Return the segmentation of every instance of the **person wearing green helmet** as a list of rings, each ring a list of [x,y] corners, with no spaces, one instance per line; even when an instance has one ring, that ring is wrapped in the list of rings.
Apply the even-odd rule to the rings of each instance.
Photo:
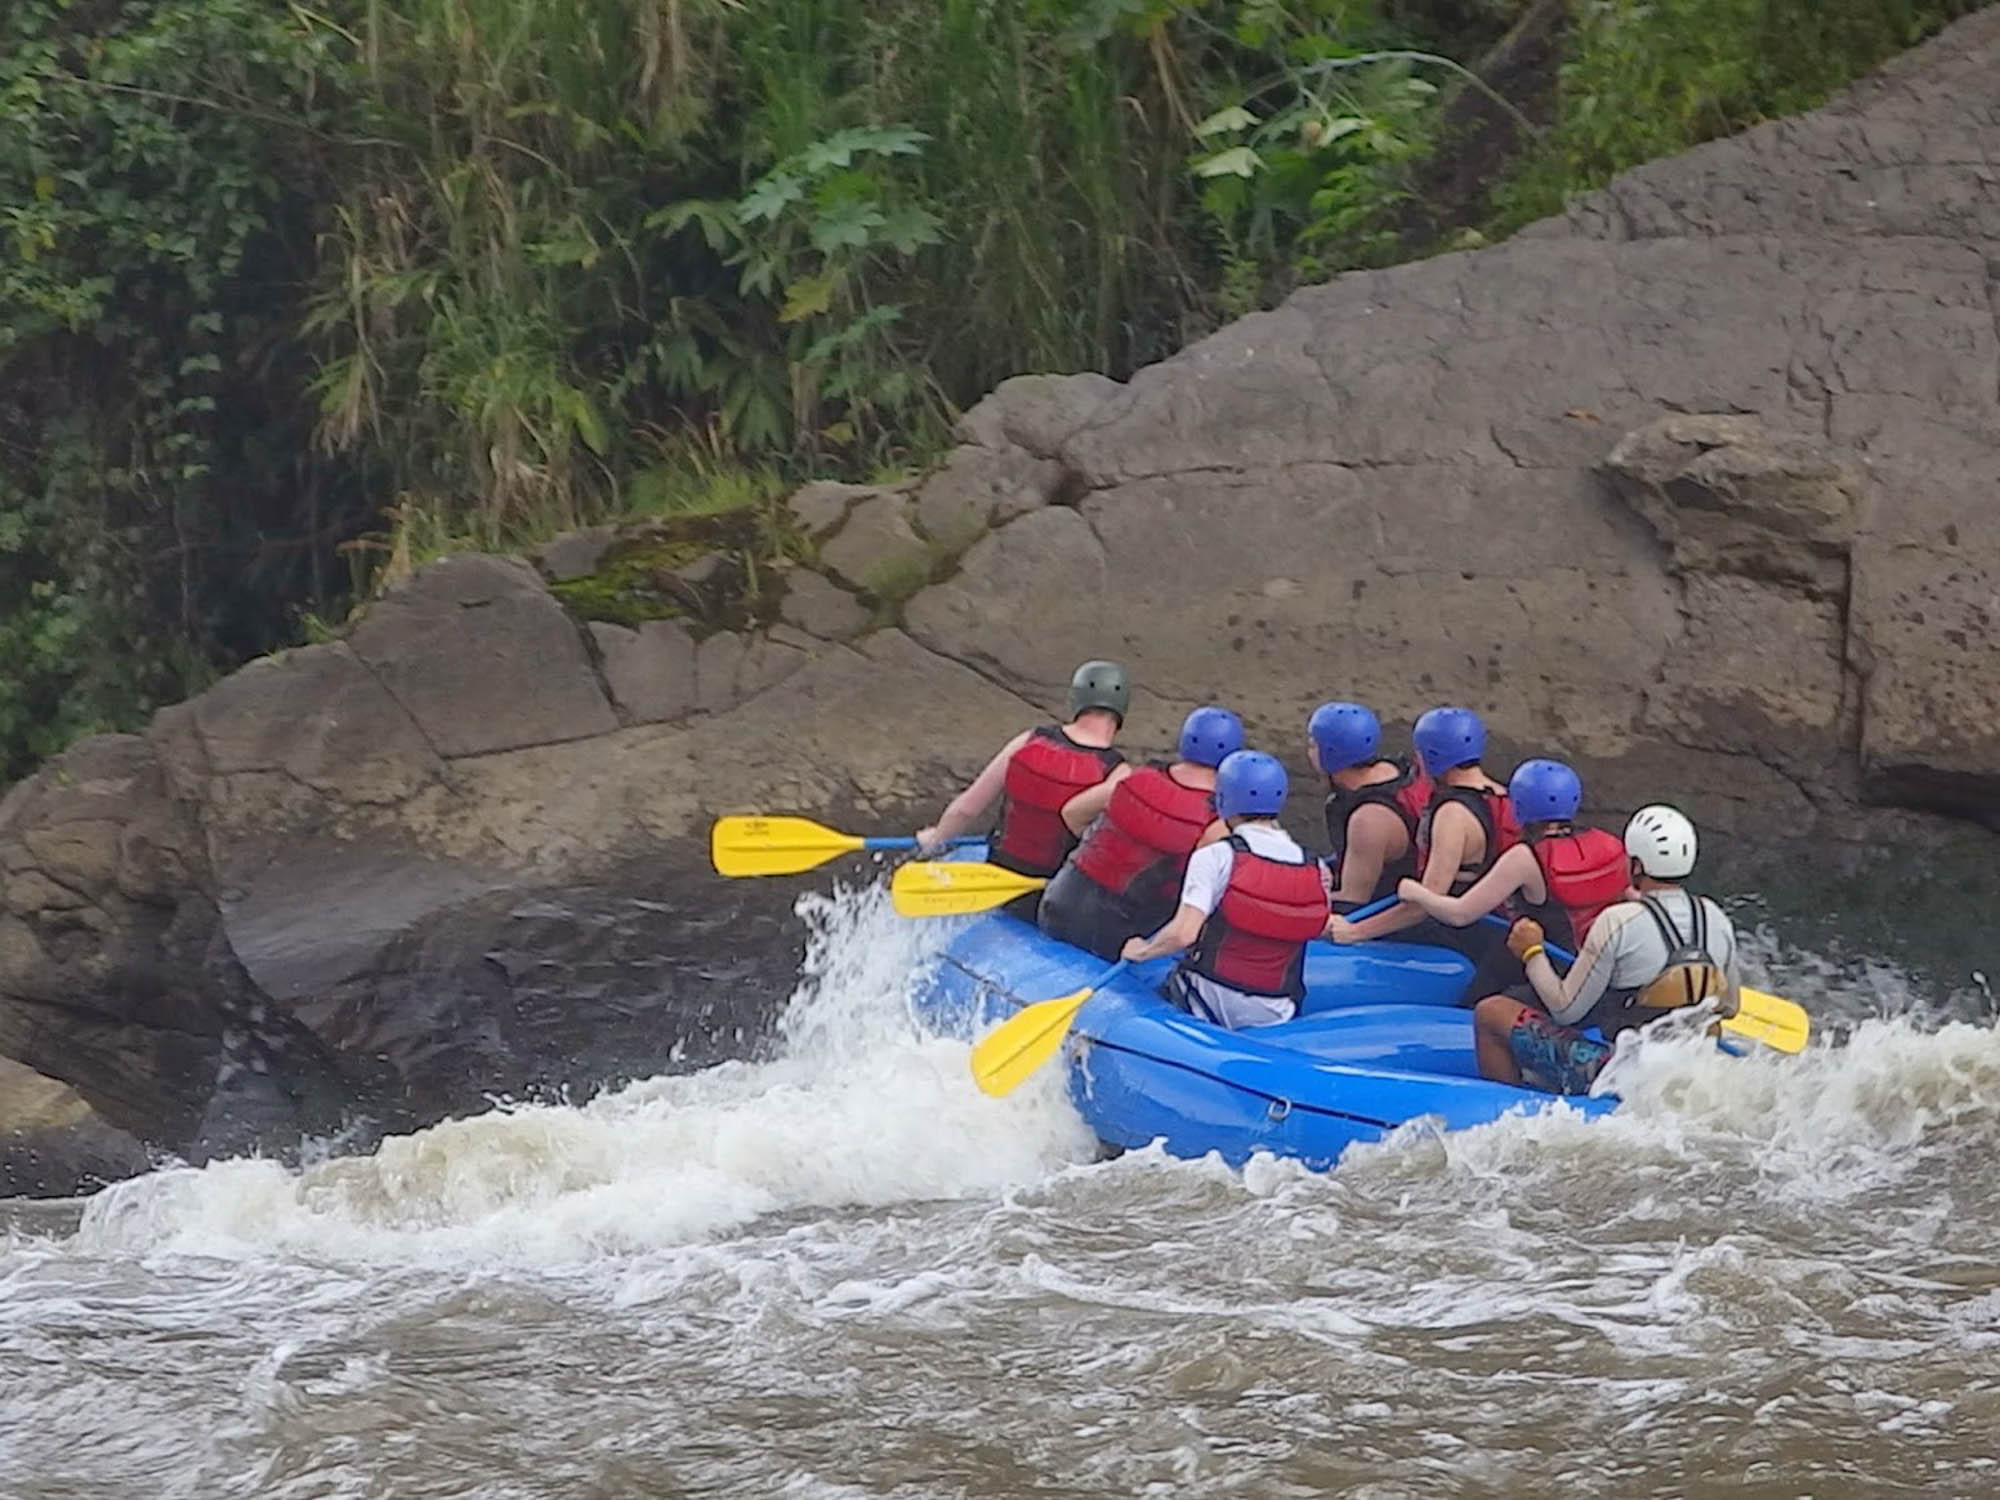
[[[917,831],[919,852],[930,855],[987,819],[997,803],[1001,811],[991,837],[989,860],[1025,875],[1052,877],[1077,844],[1077,835],[1063,817],[1063,807],[1080,793],[1101,783],[1124,759],[1114,746],[1130,703],[1130,685],[1123,667],[1106,660],[1091,660],[1076,668],[1068,692],[1068,722],[1040,726],[1017,734],[998,751],[968,787],[952,800],[936,823]],[[1032,892],[1009,903],[1005,910],[1030,922],[1035,920],[1041,892]]]

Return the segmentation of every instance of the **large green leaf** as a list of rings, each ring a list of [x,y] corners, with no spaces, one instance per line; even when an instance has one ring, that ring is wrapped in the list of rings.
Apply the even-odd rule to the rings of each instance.
[[[798,177],[786,172],[779,171],[771,173],[754,185],[737,204],[737,213],[745,222],[761,222],[775,220],[788,206],[801,200],[804,195],[804,185]]]
[[[1239,105],[1232,104],[1215,112],[1195,126],[1194,133],[1197,138],[1205,139],[1221,134],[1235,134],[1255,127],[1259,122],[1258,117]]]
[[[874,231],[888,223],[887,218],[872,201],[847,201],[838,203],[816,215],[809,228],[809,237],[815,249],[825,256],[840,250],[865,248],[871,241]]]
[[[1192,170],[1198,177],[1209,178],[1227,175],[1244,178],[1251,178],[1264,166],[1263,159],[1254,149],[1246,145],[1239,145],[1201,159],[1194,163]]]

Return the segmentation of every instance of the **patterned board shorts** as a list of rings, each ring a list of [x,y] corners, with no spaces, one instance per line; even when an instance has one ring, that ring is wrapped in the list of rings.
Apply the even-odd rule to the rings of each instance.
[[[1613,1052],[1610,1044],[1587,1037],[1581,1030],[1556,1023],[1542,1011],[1525,1007],[1509,1034],[1509,1050],[1526,1084],[1547,1092],[1569,1095],[1584,1095]]]

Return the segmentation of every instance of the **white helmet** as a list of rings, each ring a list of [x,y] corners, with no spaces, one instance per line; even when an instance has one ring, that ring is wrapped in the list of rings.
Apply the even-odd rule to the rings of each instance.
[[[1696,861],[1697,839],[1694,826],[1681,812],[1667,805],[1655,804],[1641,809],[1632,816],[1625,829],[1624,844],[1629,855],[1637,861],[1645,874],[1655,879],[1670,881],[1683,879],[1692,872]]]

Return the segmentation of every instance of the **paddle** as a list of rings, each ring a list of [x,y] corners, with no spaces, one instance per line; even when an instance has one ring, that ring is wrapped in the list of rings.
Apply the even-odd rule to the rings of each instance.
[[[970,1058],[974,1081],[984,1093],[998,1098],[1012,1092],[1059,1050],[1075,1016],[1096,991],[1122,971],[1128,965],[1121,959],[1104,970],[1088,985],[1068,995],[1026,1006],[975,1045]]]
[[[899,866],[892,878],[892,901],[897,914],[909,917],[936,917],[975,914],[993,909],[1023,894],[1046,886],[1048,878],[1025,875],[989,863],[916,861]],[[1393,896],[1348,913],[1347,921],[1360,921],[1397,904]]]
[[[897,914],[908,917],[936,917],[974,914],[994,909],[1019,896],[1045,886],[1048,878],[1024,875],[990,863],[917,861],[902,865],[893,874],[891,887],[892,901]]]
[[[1806,1046],[1810,1033],[1810,1021],[1806,1011],[1794,1001],[1746,987],[1739,987],[1739,1010],[1738,1015],[1720,1020],[1722,1029],[1788,1054],[1799,1053]],[[1550,959],[1566,963],[1574,963],[1574,955],[1556,945],[1544,944]],[[1482,922],[1504,928],[1512,925],[1495,912],[1481,917]]]
[[[1093,994],[1127,966],[1122,959],[1097,976],[1089,985],[1068,995],[1026,1006],[974,1046],[970,1060],[976,1085],[996,1098],[1012,1091],[1059,1050],[1073,1020]],[[1397,898],[1391,897],[1355,911],[1351,918],[1361,919],[1391,907]]]
[[[724,816],[713,824],[710,853],[716,870],[724,876],[734,877],[794,874],[810,870],[839,855],[866,850],[897,850],[917,847],[912,836],[860,837],[844,834],[804,818],[787,816]],[[951,840],[953,848],[985,842],[977,835]]]

